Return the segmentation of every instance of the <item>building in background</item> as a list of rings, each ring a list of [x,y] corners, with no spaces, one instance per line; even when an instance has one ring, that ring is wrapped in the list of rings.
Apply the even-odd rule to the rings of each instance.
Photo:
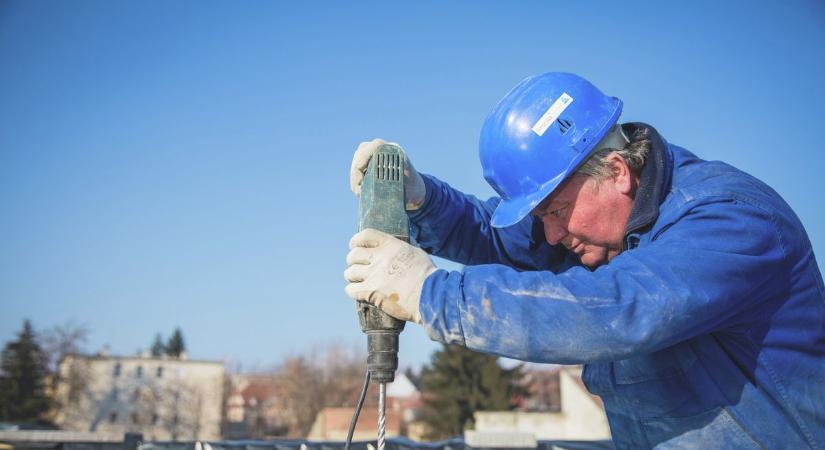
[[[403,373],[397,373],[394,382],[387,384],[387,390],[385,432],[386,438],[404,436],[416,441],[423,440],[423,432],[427,430],[418,419],[421,404],[420,393],[408,377]],[[354,410],[352,407],[326,407],[319,412],[306,439],[322,441],[327,440],[345,440]],[[365,405],[360,412],[356,428],[353,434],[353,440],[371,440],[376,438],[378,430],[378,412],[375,405]]]
[[[290,421],[284,393],[285,388],[278,380],[276,376],[267,374],[253,374],[241,375],[229,375],[227,384],[228,388],[225,407],[225,418],[223,428],[223,438],[228,439],[263,439],[282,438],[288,435]]]
[[[400,373],[395,377],[395,381],[391,383],[387,386],[387,408],[393,415],[397,415],[400,419],[400,435],[416,441],[424,441],[426,434],[429,430],[426,425],[422,420],[421,415],[423,404],[420,391],[405,373]]]
[[[517,410],[532,412],[559,412],[561,409],[560,386],[560,373],[563,366],[553,366],[548,369],[538,369],[536,368],[525,370],[524,385],[527,391],[527,397],[518,398],[515,402]]]
[[[184,354],[180,358],[152,357],[147,352],[135,357],[110,356],[102,352],[95,355],[70,354],[61,361],[58,371],[59,377],[55,394],[57,405],[55,421],[64,430],[103,432],[142,432],[145,440],[219,440],[223,398],[224,368],[221,362],[190,360]]]
[[[328,407],[321,410],[318,414],[307,439],[315,441],[342,441],[346,439],[349,425],[354,411],[353,407]],[[361,410],[357,424],[353,434],[353,441],[370,440],[375,440],[378,434],[378,413],[377,408],[365,408]],[[385,436],[389,438],[401,436],[402,423],[400,415],[391,410],[387,410],[385,420]]]
[[[609,440],[611,436],[607,418],[601,400],[587,391],[581,379],[581,366],[569,366],[558,370],[558,383],[560,398],[560,408],[556,409],[550,401],[544,411],[481,411],[475,413],[475,430],[470,433],[486,435],[494,438],[496,433],[503,433],[513,437],[520,433],[537,440],[582,440],[586,441]],[[550,392],[539,391],[549,399],[554,397],[551,388]],[[477,436],[468,438],[468,442],[480,442]],[[552,384],[553,377],[541,377],[536,379],[545,379]]]

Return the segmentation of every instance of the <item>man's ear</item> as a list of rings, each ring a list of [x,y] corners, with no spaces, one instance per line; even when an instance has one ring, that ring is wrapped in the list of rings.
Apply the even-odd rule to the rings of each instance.
[[[609,162],[611,173],[611,179],[614,184],[614,187],[621,193],[627,195],[631,195],[634,187],[634,175],[627,163],[618,153],[612,151],[606,158]]]

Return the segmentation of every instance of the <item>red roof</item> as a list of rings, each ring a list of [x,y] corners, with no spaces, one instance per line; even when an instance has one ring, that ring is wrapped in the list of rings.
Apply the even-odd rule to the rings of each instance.
[[[338,434],[347,431],[355,408],[343,407],[329,407],[324,409],[319,413],[319,417],[323,421],[321,433],[324,439],[328,439],[331,432]],[[356,433],[368,433],[377,434],[378,412],[376,408],[362,408],[356,427]],[[400,435],[401,429],[401,416],[387,409],[386,416],[385,428],[387,436],[396,436]]]

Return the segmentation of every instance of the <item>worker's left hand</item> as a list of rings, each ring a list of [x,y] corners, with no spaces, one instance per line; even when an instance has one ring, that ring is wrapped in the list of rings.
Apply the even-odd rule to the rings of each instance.
[[[363,181],[370,159],[376,152],[381,145],[388,144],[400,147],[400,145],[392,142],[388,143],[381,139],[375,139],[368,142],[362,142],[356,150],[353,156],[350,172],[350,184],[352,192],[357,196],[360,196]],[[422,177],[414,168],[409,158],[405,152],[404,174],[405,210],[410,211],[419,209],[422,205],[426,196],[426,187]]]
[[[397,319],[421,323],[419,308],[420,296],[425,279],[437,269],[426,252],[388,234],[372,229],[366,229],[354,235],[350,241],[350,251],[347,257],[347,268],[344,275],[349,284],[345,288],[346,294],[356,300],[366,301],[377,306],[383,311]]]

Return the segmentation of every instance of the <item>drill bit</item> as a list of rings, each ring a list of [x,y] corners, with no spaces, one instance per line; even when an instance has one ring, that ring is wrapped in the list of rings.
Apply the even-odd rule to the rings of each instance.
[[[386,383],[381,382],[379,386],[379,395],[378,418],[378,433],[377,450],[384,450],[385,446],[385,409],[386,387]]]

